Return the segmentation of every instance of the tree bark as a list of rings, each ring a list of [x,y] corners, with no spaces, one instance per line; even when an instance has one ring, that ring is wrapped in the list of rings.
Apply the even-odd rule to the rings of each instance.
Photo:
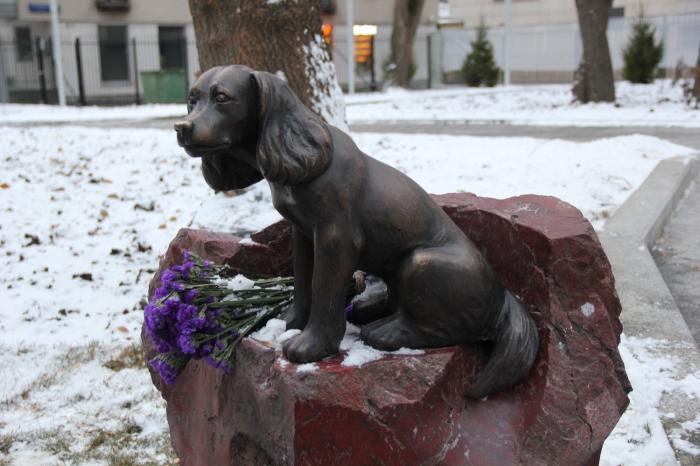
[[[612,4],[612,0],[576,0],[576,6],[583,47],[583,55],[582,60],[576,72],[574,85],[572,90],[575,100],[582,102],[615,102],[615,93],[613,72],[606,32]]]
[[[425,0],[395,0],[393,26],[391,38],[391,62],[393,65],[392,84],[401,87],[408,87],[415,69],[413,52],[416,32],[419,24]]]
[[[189,0],[190,10],[192,14],[201,71],[217,65],[243,64],[257,70],[262,70],[277,74],[285,80],[304,104],[327,122],[347,130],[342,92],[337,81],[335,68],[322,35],[322,23],[318,0]]]

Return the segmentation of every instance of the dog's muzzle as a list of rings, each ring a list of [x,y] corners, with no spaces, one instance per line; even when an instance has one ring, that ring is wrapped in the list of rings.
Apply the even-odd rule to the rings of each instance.
[[[182,120],[174,123],[174,128],[177,134],[178,145],[185,147],[187,145],[189,136],[191,135],[193,128],[193,124],[191,120]]]

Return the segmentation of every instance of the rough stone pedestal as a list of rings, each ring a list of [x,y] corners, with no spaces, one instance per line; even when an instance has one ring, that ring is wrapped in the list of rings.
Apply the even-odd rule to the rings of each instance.
[[[341,366],[341,356],[321,362],[318,372],[297,372],[297,366],[280,360],[280,354],[256,341],[246,339],[237,352],[234,372],[229,375],[193,360],[172,388],[164,387],[155,374],[153,378],[165,398],[173,445],[183,465],[418,465],[597,465],[603,443],[628,404],[629,383],[617,348],[621,331],[619,303],[610,266],[593,230],[577,209],[552,197],[524,196],[497,201],[468,194],[448,194],[434,198],[486,255],[506,286],[524,300],[538,323],[541,341],[538,357],[528,378],[513,388],[479,401],[462,397],[483,366],[486,348],[470,345],[429,350],[422,355],[392,356],[357,367]],[[282,221],[251,237],[257,244],[228,235],[184,229],[173,240],[160,268],[179,260],[184,248],[217,262],[225,262],[247,273],[290,274],[290,228]]]

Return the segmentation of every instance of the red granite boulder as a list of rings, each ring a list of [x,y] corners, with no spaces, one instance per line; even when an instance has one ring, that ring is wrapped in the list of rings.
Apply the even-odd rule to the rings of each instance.
[[[173,445],[183,465],[356,465],[442,464],[447,465],[597,465],[602,445],[627,406],[630,387],[617,348],[621,332],[620,307],[610,266],[592,227],[575,208],[555,198],[529,195],[502,200],[480,198],[470,194],[447,194],[434,198],[485,254],[506,286],[525,301],[538,323],[541,342],[538,358],[527,379],[510,389],[479,401],[462,397],[485,362],[485,349],[474,345],[428,350],[422,355],[391,356],[357,367],[342,366],[340,356],[320,363],[317,372],[297,372],[297,365],[281,361],[280,353],[254,340],[246,340],[237,351],[234,373],[228,374],[192,360],[173,387],[163,387],[155,374],[151,375],[167,402],[167,413]],[[161,262],[161,269],[179,260],[185,248],[218,263],[227,263],[245,273],[291,274],[290,227],[282,221],[242,242],[234,236],[195,230],[181,230]],[[145,340],[148,356],[153,353]]]

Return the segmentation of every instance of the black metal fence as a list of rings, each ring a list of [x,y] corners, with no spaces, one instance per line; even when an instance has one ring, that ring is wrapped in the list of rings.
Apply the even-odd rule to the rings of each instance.
[[[67,103],[81,105],[124,104],[139,104],[149,102],[184,102],[189,83],[198,68],[196,48],[194,43],[179,39],[168,41],[125,40],[83,40],[77,37],[74,41],[61,43],[64,85]],[[50,41],[38,38],[34,41],[6,41],[0,43],[0,80],[4,80],[7,98],[10,102],[27,103],[57,103],[57,98],[55,69]]]

